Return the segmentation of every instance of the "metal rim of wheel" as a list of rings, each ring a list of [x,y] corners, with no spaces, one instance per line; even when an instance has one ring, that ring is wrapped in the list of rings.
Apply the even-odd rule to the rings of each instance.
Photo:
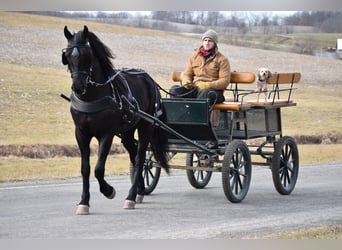
[[[224,192],[228,200],[234,203],[238,203],[242,201],[245,197],[247,195],[250,184],[252,171],[251,166],[251,158],[250,153],[248,147],[245,142],[239,140],[235,140],[230,143],[226,148],[224,157],[223,161],[222,174],[222,183]]]
[[[299,165],[299,155],[297,145],[293,138],[288,136],[283,136],[275,145],[274,151],[272,159],[272,172],[273,182],[276,189],[280,194],[287,195],[291,193],[295,187],[298,175]]]
[[[148,151],[146,153],[146,157],[145,162],[143,168],[143,176],[145,188],[144,195],[147,195],[152,193],[158,184],[161,172],[161,169],[158,162],[156,161],[152,152]],[[133,181],[134,175],[134,168],[131,163],[130,166],[130,175],[131,181]]]
[[[212,171],[194,170],[186,170],[187,176],[189,182],[193,187],[198,189],[202,189],[206,187],[210,180],[212,175]],[[200,162],[199,160],[201,156],[201,154],[195,153],[197,154],[190,153],[186,155],[186,165],[189,166],[200,167]]]

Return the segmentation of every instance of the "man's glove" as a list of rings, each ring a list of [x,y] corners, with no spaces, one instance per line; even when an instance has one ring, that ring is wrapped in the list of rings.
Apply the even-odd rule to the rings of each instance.
[[[186,89],[189,90],[194,88],[194,83],[189,81],[185,82],[182,82],[182,86]]]
[[[199,82],[198,84],[197,82],[197,87],[200,91],[205,89],[209,89],[211,86],[210,87],[210,82]]]

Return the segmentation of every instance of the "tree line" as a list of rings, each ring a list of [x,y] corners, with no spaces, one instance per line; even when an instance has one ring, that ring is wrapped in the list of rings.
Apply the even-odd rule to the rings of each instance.
[[[162,11],[140,12],[87,12],[85,11],[73,12],[49,11],[41,12],[35,11],[29,13],[73,18],[94,19],[100,21],[115,23],[115,20],[121,20],[126,19],[137,20],[134,23],[135,26],[144,26],[143,20],[156,20],[165,24],[153,27],[162,29],[166,28],[166,22],[216,27],[229,27],[234,28],[243,33],[247,32],[250,28],[257,27],[282,26],[307,26],[314,27],[318,31],[326,33],[342,33],[342,11],[299,11],[292,14],[283,16],[275,15],[271,12],[236,11],[232,12],[210,11]],[[286,29],[287,34],[292,30]]]

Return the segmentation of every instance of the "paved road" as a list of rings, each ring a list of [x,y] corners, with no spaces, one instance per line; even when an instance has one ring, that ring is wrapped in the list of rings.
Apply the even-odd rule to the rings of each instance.
[[[129,176],[123,176],[107,177],[108,181],[116,187],[117,195],[114,200],[108,200],[99,193],[97,181],[93,179],[91,183],[91,199],[90,216],[75,216],[76,205],[79,200],[81,187],[81,179],[70,179],[66,180],[8,183],[0,183],[0,239],[13,238],[109,238],[122,239],[133,238],[138,239],[173,238],[254,238],[269,234],[325,225],[342,224],[342,164],[328,164],[324,165],[301,166],[296,187],[292,194],[288,196],[279,195],[273,187],[271,172],[267,168],[254,167],[252,175],[252,180],[249,192],[243,202],[239,204],[232,204],[224,196],[221,184],[221,173],[213,174],[211,181],[206,189],[202,190],[193,189],[188,183],[185,172],[178,172],[168,176],[163,174],[157,187],[153,194],[145,198],[144,204],[138,204],[135,210],[122,210],[123,203],[129,189]]]

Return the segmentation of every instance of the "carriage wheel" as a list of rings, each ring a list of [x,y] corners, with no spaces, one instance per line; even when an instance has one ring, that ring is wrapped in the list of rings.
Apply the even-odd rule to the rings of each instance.
[[[249,150],[246,144],[242,141],[237,140],[231,142],[226,148],[224,157],[223,161],[222,174],[222,179],[223,189],[226,196],[228,200],[234,203],[240,202],[244,199],[247,194],[249,187],[251,179],[251,158]]]
[[[293,138],[288,136],[284,136],[276,143],[272,159],[272,174],[274,185],[276,189],[280,194],[287,195],[291,193],[295,187],[298,175],[299,163],[299,155],[297,146]]]
[[[186,172],[189,183],[195,188],[199,189],[203,189],[208,184],[210,180],[212,175],[212,171],[194,170],[187,170]],[[200,158],[202,157],[206,157],[205,155],[189,153],[186,157],[186,165],[189,166],[200,167]],[[205,167],[209,167],[211,163],[209,162],[207,166]]]
[[[143,176],[145,188],[144,195],[147,195],[152,193],[156,187],[158,183],[160,177],[161,169],[158,162],[156,161],[152,152],[151,151],[147,151],[146,153],[146,157],[145,162],[143,168]],[[134,168],[132,164],[130,164],[130,177],[132,182],[133,182],[134,174]]]

